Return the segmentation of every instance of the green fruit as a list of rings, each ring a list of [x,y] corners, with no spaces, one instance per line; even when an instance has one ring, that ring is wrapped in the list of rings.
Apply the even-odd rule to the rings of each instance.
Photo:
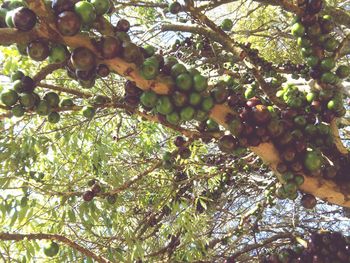
[[[67,60],[68,56],[68,53],[66,47],[63,45],[57,44],[53,46],[52,46],[50,51],[49,58],[49,63],[61,63]]]
[[[181,120],[180,116],[177,112],[173,112],[171,113],[167,115],[166,114],[166,119],[169,123],[173,125],[177,125],[179,124]]]
[[[82,113],[84,117],[90,120],[93,118],[96,112],[94,108],[95,107],[89,106],[84,106],[82,110]]]
[[[301,175],[296,175],[294,179],[295,184],[299,187],[300,186],[304,183],[304,177]]]
[[[44,95],[43,100],[46,100],[51,107],[57,107],[59,103],[59,97],[57,93],[53,92],[49,92]]]
[[[24,115],[25,111],[25,110],[22,106],[18,104],[18,105],[13,106],[12,111],[11,109],[13,116],[18,117],[22,117]]]
[[[153,59],[151,58],[149,58],[144,61],[141,67],[140,72],[141,76],[146,79],[149,80],[155,79],[159,72],[159,63]]]
[[[182,107],[186,105],[188,99],[186,94],[178,91],[176,91],[172,94],[172,98],[173,104],[177,107]]]
[[[21,80],[17,80],[13,82],[12,86],[13,90],[14,90],[18,93],[20,93],[24,92],[23,85]]]
[[[44,254],[49,257],[53,257],[57,255],[59,251],[59,245],[57,243],[53,242],[51,242],[51,244],[47,247],[44,248]]]
[[[320,65],[321,69],[325,71],[329,71],[335,67],[335,60],[331,57],[327,58],[326,58],[321,61]]]
[[[178,76],[181,74],[185,73],[187,72],[186,67],[182,64],[178,63],[174,65],[171,68],[171,73],[172,77],[176,78]]]
[[[189,106],[188,106],[184,108],[180,111],[180,116],[183,121],[189,121],[193,119],[195,115],[195,109]]]
[[[212,119],[208,119],[206,123],[207,129],[210,132],[214,132],[219,130],[219,126],[217,122],[216,122]]]
[[[66,107],[73,106],[74,104],[73,100],[71,99],[63,99],[60,104],[61,107]]]
[[[5,20],[7,27],[12,28],[14,27],[13,19],[14,11],[8,11],[6,14]]]
[[[241,121],[237,119],[232,120],[230,123],[229,122],[228,128],[232,135],[235,135],[233,136],[238,137],[241,133],[243,129],[243,127]]]
[[[110,1],[108,0],[91,0],[91,4],[94,6],[96,13],[97,16],[103,15],[103,14],[107,13],[110,8]]]
[[[170,114],[173,110],[173,106],[171,102],[169,97],[167,96],[163,96],[159,98],[157,102],[156,107],[157,112],[158,112],[164,115]]]
[[[187,91],[191,89],[193,83],[191,75],[187,73],[183,73],[179,75],[178,75],[176,79],[176,86],[180,89],[184,91]]]
[[[316,96],[317,95],[313,92],[309,92],[306,96],[306,98],[307,102],[311,103],[315,98]]]
[[[305,59],[307,64],[311,67],[315,67],[319,62],[319,60],[317,56],[311,56],[309,57],[308,57]]]
[[[17,92],[11,89],[9,89],[1,93],[1,99],[2,103],[6,105],[7,106],[12,106],[16,103],[18,99],[18,95]]]
[[[197,110],[195,117],[194,117],[196,120],[201,122],[207,120],[208,118],[209,117],[207,112],[201,110]]]
[[[304,163],[305,166],[308,171],[312,172],[316,171],[320,169],[322,164],[322,158],[318,152],[312,150],[310,151],[309,151],[305,154]]]
[[[23,72],[21,71],[17,71],[11,74],[11,81],[13,82],[19,80],[20,80],[25,76]]]
[[[224,19],[221,24],[221,26],[222,30],[226,31],[230,31],[232,29],[233,25],[233,21],[230,19]]]
[[[306,48],[309,48],[311,45],[311,43],[309,39],[302,37],[298,37],[297,42],[298,46]]]
[[[201,105],[201,109],[204,111],[209,112],[214,106],[214,101],[212,97],[207,97],[203,99]]]
[[[190,94],[189,99],[189,103],[194,106],[199,105],[201,102],[202,97],[201,96],[199,93],[194,92]]]
[[[291,31],[292,35],[293,35],[297,37],[301,37],[303,36],[305,32],[305,28],[304,27],[301,23],[298,22],[296,23],[291,27]]]
[[[203,76],[199,74],[195,74],[193,77],[193,84],[194,88],[197,92],[201,92],[207,89],[208,85],[208,79]]]
[[[330,110],[334,111],[338,111],[340,108],[341,110],[342,104],[339,100],[333,99],[331,100],[327,103],[327,108]]]
[[[189,74],[194,77],[195,76],[199,74],[200,76],[200,72],[195,68],[190,68],[188,71]]]
[[[330,100],[333,96],[333,90],[329,89],[322,89],[319,93],[319,99],[322,101],[326,101]]]
[[[148,108],[152,108],[156,106],[158,98],[157,94],[154,92],[150,90],[143,92],[143,93],[140,98],[141,104]]]
[[[291,195],[296,192],[297,192],[297,188],[298,189],[296,184],[292,182],[290,182],[283,185],[283,187],[284,189],[287,194],[287,195]]]
[[[8,9],[9,10],[13,10],[17,8],[22,7],[25,5],[23,1],[24,0],[12,0],[9,2]]]
[[[278,90],[276,93],[276,97],[279,98],[283,98],[285,91],[283,90]]]
[[[45,116],[49,114],[51,109],[50,105],[49,104],[46,100],[41,100],[38,104],[37,109],[36,107],[36,112],[41,116]]]
[[[156,51],[155,47],[154,47],[150,45],[147,45],[143,47],[143,48],[146,53],[148,57],[150,57],[154,55]]]
[[[34,106],[35,102],[35,98],[33,94],[31,93],[24,93],[19,96],[19,101],[21,105],[25,108],[32,108]]]
[[[332,84],[336,81],[336,77],[334,73],[330,72],[327,72],[323,73],[321,77],[321,81],[328,84]]]
[[[49,120],[47,121],[54,124],[59,122],[60,118],[60,114],[56,112],[51,112],[48,116],[47,120]]]
[[[304,127],[307,123],[307,121],[305,117],[303,116],[297,116],[294,118],[294,122],[297,126],[302,127]]]
[[[74,9],[75,13],[77,13],[80,17],[83,23],[87,25],[91,24],[95,21],[96,17],[96,11],[93,5],[90,3],[86,1],[80,1],[76,3]]]
[[[323,44],[323,48],[324,47],[326,51],[330,52],[334,52],[337,48],[339,44],[339,43],[336,39],[331,37],[332,38],[328,38]]]
[[[336,71],[336,74],[338,77],[343,79],[348,77],[350,74],[350,67],[348,66],[342,65],[338,67]]]
[[[287,172],[283,174],[282,175],[282,179],[284,182],[288,182],[293,180],[295,176],[294,175],[292,172]]]
[[[245,92],[244,94],[246,99],[249,99],[255,96],[255,89],[252,87],[248,87],[245,91]]]

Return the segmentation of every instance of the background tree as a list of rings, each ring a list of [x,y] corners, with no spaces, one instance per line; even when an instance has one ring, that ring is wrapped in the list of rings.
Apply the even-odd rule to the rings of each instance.
[[[67,262],[79,260],[89,262],[257,262],[269,251],[305,240],[310,232],[320,229],[344,232],[350,227],[346,208],[350,206],[348,135],[349,131],[348,100],[350,5],[345,1],[279,1],[267,0],[245,1],[105,1],[101,0],[81,1],[2,1],[0,12],[1,76],[1,151],[0,256],[6,262]],[[318,205],[314,196],[321,199]]]

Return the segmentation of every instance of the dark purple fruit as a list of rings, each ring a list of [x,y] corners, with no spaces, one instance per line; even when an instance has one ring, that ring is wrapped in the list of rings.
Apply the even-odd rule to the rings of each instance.
[[[190,158],[191,154],[191,152],[189,148],[185,147],[181,147],[178,152],[181,158],[182,159],[186,159]]]
[[[94,197],[95,195],[93,191],[87,190],[89,191],[84,192],[83,195],[83,200],[87,202],[91,201]]]
[[[16,9],[12,19],[13,19],[14,26],[19,30],[24,31],[30,31],[35,25],[37,21],[36,15],[33,11],[28,8],[24,7],[23,7]]]
[[[35,87],[35,83],[33,79],[28,76],[24,76],[23,78],[22,76],[21,83],[22,81],[21,87],[23,92],[25,92],[30,93],[34,91]]]
[[[128,32],[130,28],[130,24],[128,20],[124,19],[120,19],[117,24],[116,29],[118,31],[124,32]]]
[[[75,72],[76,77],[80,80],[87,81],[92,79],[95,78],[96,74],[95,69],[92,69],[88,71],[85,71],[77,69]]]
[[[52,3],[52,8],[56,13],[56,14],[60,13],[64,11],[68,11],[68,10],[72,11],[74,8],[75,3],[76,3],[80,0],[53,0]]]
[[[323,6],[323,1],[321,0],[308,0],[307,3],[306,8],[306,12],[310,14],[316,14],[320,12]]]
[[[251,108],[260,104],[261,104],[261,100],[259,98],[255,97],[252,97],[254,98],[250,98],[246,103],[246,107],[247,106]]]
[[[32,42],[27,46],[27,52],[29,57],[34,60],[37,61],[42,61],[46,59],[49,56],[50,52],[49,46],[47,43],[47,42],[41,40],[37,40]]]
[[[307,14],[306,12],[306,14],[302,16],[301,21],[304,26],[311,26],[317,22],[317,16],[316,16],[313,14]]]
[[[95,183],[92,188],[91,190],[94,194],[95,195],[101,192],[101,186],[97,183]]]
[[[218,141],[218,146],[221,151],[227,153],[232,153],[235,148],[236,148],[238,144],[235,138],[231,135],[223,135]]]
[[[177,147],[181,147],[184,146],[184,145],[186,142],[185,138],[182,136],[177,136],[174,141],[174,145]]]
[[[102,38],[99,44],[99,47],[103,57],[106,59],[111,59],[121,55],[122,49],[122,42],[117,38],[109,36]]]
[[[270,121],[271,117],[271,114],[265,105],[258,105],[252,108],[253,117],[256,123],[261,125],[266,124]]]
[[[125,84],[124,89],[125,87],[125,93],[128,95],[136,96],[140,96],[142,94],[142,90],[137,87],[135,83],[135,82],[130,81],[126,81]]]
[[[312,195],[310,194],[306,194],[302,197],[301,201],[301,205],[307,209],[312,209],[316,206],[317,202],[316,198]]]
[[[277,171],[282,174],[286,172],[287,172],[288,168],[286,164],[282,163],[279,163],[276,168]]]
[[[81,20],[79,16],[74,12],[70,11],[64,11],[58,15],[56,22],[56,25],[60,33],[64,36],[73,36],[77,34],[80,30],[81,26]]]
[[[90,69],[95,68],[96,60],[95,56],[92,51],[84,47],[79,47],[75,49],[74,50],[71,55],[71,59],[70,59],[72,64],[75,68],[80,70],[87,71],[92,70]]]
[[[99,64],[96,69],[96,71],[98,75],[99,76],[103,78],[103,77],[107,77],[109,75],[110,71],[107,65],[103,64]]]

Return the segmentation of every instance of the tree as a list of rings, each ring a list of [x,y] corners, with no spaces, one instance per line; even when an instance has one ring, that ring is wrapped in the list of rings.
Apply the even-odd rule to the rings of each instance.
[[[344,210],[349,207],[349,152],[346,147],[349,123],[348,116],[349,36],[346,28],[350,25],[347,1],[282,1],[266,0],[244,1],[106,1],[102,0],[80,1],[13,1],[3,1],[0,11],[0,36],[2,69],[0,165],[1,205],[0,249],[3,261],[66,262],[76,260],[103,262],[234,262],[257,262],[266,251],[307,239],[308,233],[323,228],[341,232],[349,226]],[[315,210],[316,197],[322,200]]]

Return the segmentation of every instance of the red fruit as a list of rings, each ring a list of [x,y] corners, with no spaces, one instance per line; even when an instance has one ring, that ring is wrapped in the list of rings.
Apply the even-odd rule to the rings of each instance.
[[[35,25],[37,21],[36,14],[31,10],[25,7],[20,7],[22,8],[17,9],[13,16],[13,21],[14,25],[18,30],[25,31],[30,31]]]

